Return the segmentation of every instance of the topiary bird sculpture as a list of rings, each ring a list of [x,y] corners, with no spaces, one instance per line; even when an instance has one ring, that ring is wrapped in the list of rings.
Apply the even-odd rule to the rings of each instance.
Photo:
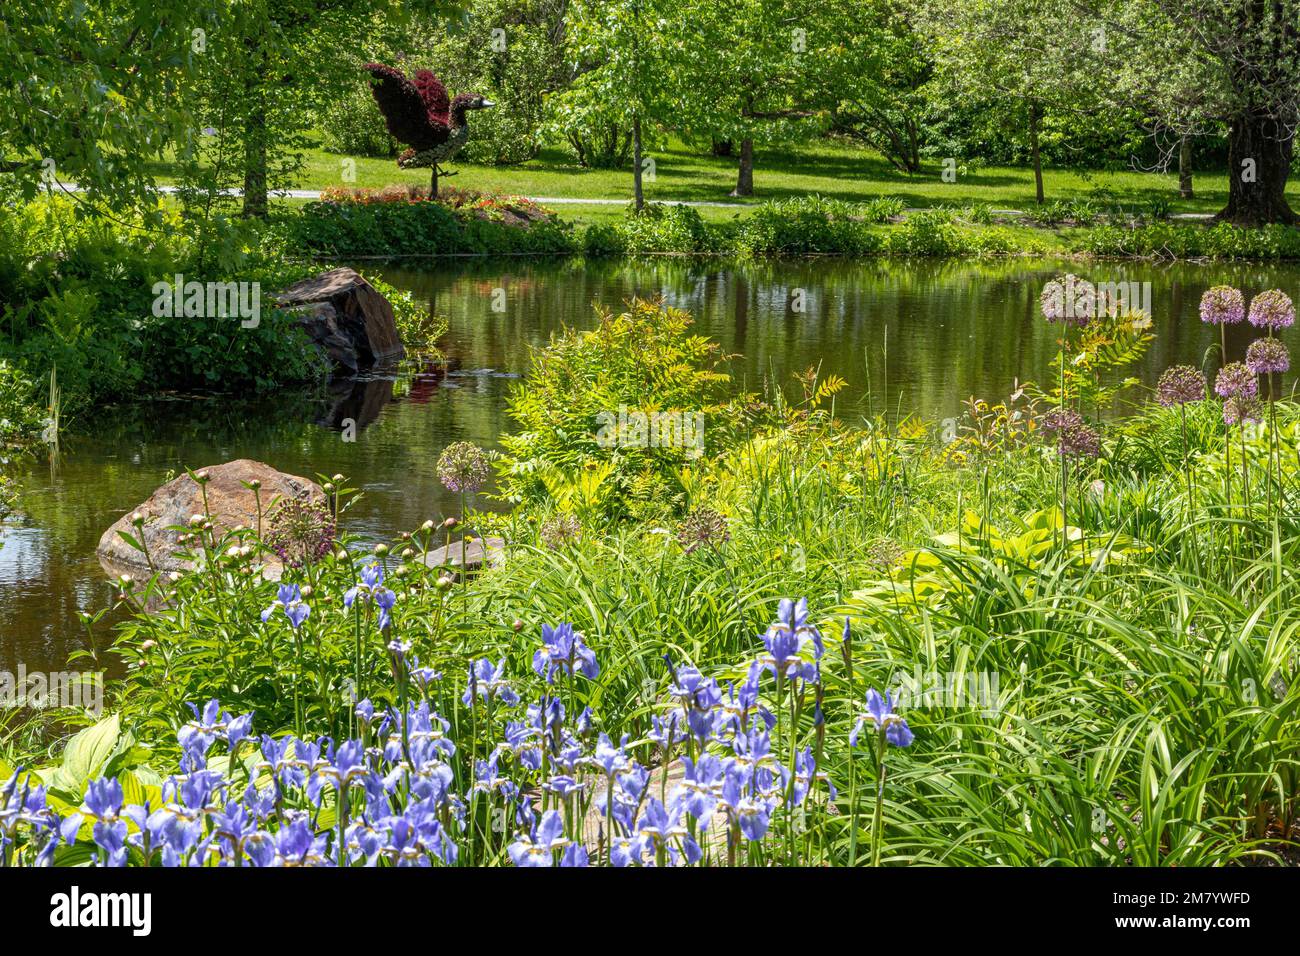
[[[467,111],[492,107],[494,103],[477,94],[461,94],[450,100],[443,83],[429,70],[417,70],[409,80],[401,70],[378,63],[368,63],[363,67],[371,75],[371,92],[392,136],[409,148],[398,157],[397,164],[402,168],[432,167],[430,198],[437,198],[439,175],[455,175],[441,170],[440,165],[456,156],[468,141],[469,130],[466,118]]]

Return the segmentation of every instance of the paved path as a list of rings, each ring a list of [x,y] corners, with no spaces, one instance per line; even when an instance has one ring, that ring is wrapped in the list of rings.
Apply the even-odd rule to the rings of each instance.
[[[630,203],[631,199],[537,196],[523,197],[543,205],[583,205],[624,206]],[[714,201],[656,200],[662,204],[704,208],[727,208],[742,210],[753,207],[753,203]],[[276,198],[319,199],[322,193],[317,190],[272,190],[270,194]],[[1178,213],[1170,215],[1170,219],[1200,221],[1213,219],[1213,213]],[[994,215],[1021,217],[1028,215],[1025,210],[994,208],[989,211]],[[222,195],[237,197],[242,195],[242,189],[232,188],[221,191]],[[80,187],[72,183],[58,183],[66,191],[75,192],[80,191]],[[177,193],[177,187],[159,186],[158,191],[165,194]],[[910,213],[924,211],[924,207],[907,207],[903,212]]]

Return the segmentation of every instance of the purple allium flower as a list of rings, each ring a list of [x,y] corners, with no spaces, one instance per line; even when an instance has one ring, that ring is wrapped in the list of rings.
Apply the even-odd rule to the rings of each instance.
[[[1289,369],[1289,353],[1286,347],[1280,340],[1272,338],[1261,338],[1251,343],[1247,350],[1245,363],[1250,370],[1257,375],[1266,375],[1276,373],[1286,373]]]
[[[1096,287],[1089,281],[1080,279],[1071,273],[1046,283],[1040,295],[1040,307],[1043,315],[1049,322],[1080,326],[1085,326],[1096,316]]]
[[[894,705],[889,691],[883,697],[874,689],[870,689],[866,698],[867,710],[860,715],[854,728],[850,735],[850,746],[856,746],[862,728],[867,721],[871,722],[878,732],[883,731],[889,743],[899,747],[906,747],[915,739],[905,719],[894,712]]]
[[[1200,305],[1200,315],[1203,322],[1216,325],[1237,324],[1245,318],[1245,302],[1241,291],[1231,286],[1219,285],[1209,289],[1203,294]]]
[[[1251,302],[1248,317],[1250,323],[1257,327],[1277,330],[1293,326],[1295,319],[1295,307],[1290,297],[1279,289],[1272,289],[1256,295]]]
[[[1086,424],[1078,413],[1071,409],[1056,408],[1042,417],[1042,426],[1045,431],[1056,433],[1058,453],[1064,458],[1097,458],[1100,453],[1100,435],[1096,430]]]
[[[277,503],[266,516],[265,544],[273,550],[285,566],[295,568],[319,561],[331,552],[335,540],[336,528],[330,511],[322,504],[308,500],[286,498]]]
[[[301,627],[310,614],[310,607],[301,601],[300,587],[296,584],[288,585],[280,584],[277,599],[267,608],[262,613],[261,618],[264,623],[278,610],[282,610],[288,618],[292,627],[296,630]]]
[[[1215,383],[1215,393],[1224,398],[1241,397],[1256,397],[1258,390],[1258,384],[1256,376],[1246,364],[1239,362],[1234,362],[1224,366],[1219,370]]]
[[[1230,426],[1249,422],[1258,423],[1262,421],[1262,414],[1261,403],[1256,395],[1232,395],[1224,402],[1223,413],[1225,424]]]
[[[1161,376],[1157,385],[1157,399],[1160,405],[1170,407],[1204,400],[1206,396],[1206,380],[1202,372],[1192,366],[1186,365],[1168,367]]]
[[[549,550],[558,550],[567,545],[579,541],[582,536],[582,527],[577,517],[568,512],[559,512],[546,519],[542,524],[539,530],[539,538],[542,544]]]
[[[477,491],[487,483],[490,472],[489,460],[486,453],[479,447],[471,443],[462,441],[451,444],[444,450],[437,463],[436,468],[438,478],[447,489],[455,493],[471,493]]]
[[[718,546],[730,539],[726,518],[715,510],[708,508],[698,508],[691,511],[682,521],[677,530],[676,537],[684,552],[689,554],[702,545]]]

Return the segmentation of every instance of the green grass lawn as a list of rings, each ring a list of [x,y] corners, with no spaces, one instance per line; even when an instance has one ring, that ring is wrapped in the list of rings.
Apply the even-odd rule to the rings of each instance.
[[[1030,209],[1035,205],[1033,172],[1028,168],[993,166],[974,168],[951,184],[942,181],[940,161],[928,161],[921,173],[910,177],[897,171],[875,152],[831,141],[759,151],[755,160],[755,196],[742,201],[729,198],[736,177],[735,159],[713,157],[673,140],[663,148],[648,152],[656,161],[656,177],[644,185],[649,201],[680,200],[733,203],[742,206],[769,200],[816,194],[855,201],[893,195],[913,207],[983,203],[1002,208]],[[455,176],[442,181],[445,186],[532,196],[632,200],[631,171],[582,168],[562,151],[548,150],[523,165],[508,167],[454,163]],[[1178,199],[1176,174],[1046,169],[1044,175],[1047,200],[1097,198],[1138,205],[1159,197],[1168,199],[1173,212],[1215,212],[1226,203],[1226,173],[1208,171],[1195,177],[1196,199],[1187,201]],[[331,186],[377,187],[394,183],[427,184],[428,170],[401,170],[392,159],[340,155],[317,148],[305,152],[305,165],[293,188],[320,189]],[[607,221],[621,215],[621,207],[565,205],[557,210],[564,218],[581,223]],[[737,210],[705,207],[700,211],[708,220],[719,221],[733,216]],[[163,163],[156,167],[160,183],[170,181],[171,165]],[[343,179],[347,159],[355,162],[355,180],[348,182]],[[1294,181],[1289,192],[1296,196],[1300,188]]]

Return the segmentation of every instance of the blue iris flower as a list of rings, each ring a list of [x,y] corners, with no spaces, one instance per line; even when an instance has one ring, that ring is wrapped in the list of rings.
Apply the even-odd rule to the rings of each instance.
[[[593,680],[599,676],[600,669],[594,653],[586,644],[581,634],[568,623],[562,623],[553,628],[543,624],[543,645],[534,653],[532,664],[534,671],[549,684],[553,683],[557,673],[580,673]]]
[[[310,612],[310,607],[302,601],[299,585],[295,584],[281,584],[278,589],[278,595],[276,600],[261,613],[262,622],[267,622],[274,613],[282,610],[289,620],[291,625],[295,630],[299,629],[309,616]]]
[[[562,815],[557,810],[550,810],[543,814],[540,822],[527,834],[522,835],[508,847],[508,854],[517,867],[551,867],[554,863],[553,851],[567,846],[569,842],[563,835],[564,823]]]
[[[907,747],[912,743],[914,736],[905,719],[894,711],[894,704],[888,690],[883,698],[875,689],[870,689],[866,696],[867,711],[860,715],[850,736],[849,741],[851,746],[856,746],[861,731],[866,722],[871,722],[878,731],[884,731],[887,742],[898,747]]]

